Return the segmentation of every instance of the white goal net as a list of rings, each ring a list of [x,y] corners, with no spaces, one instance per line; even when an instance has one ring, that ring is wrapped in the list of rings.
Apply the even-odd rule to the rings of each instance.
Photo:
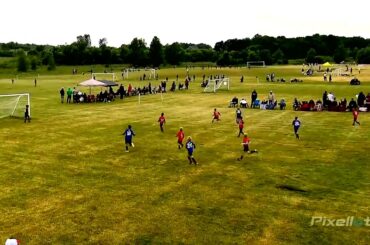
[[[206,85],[204,89],[204,92],[214,92],[214,93],[218,90],[222,88],[226,88],[228,91],[230,88],[230,82],[229,78],[222,78],[224,79],[219,79],[209,80]]]
[[[16,94],[0,95],[0,118],[9,117],[24,117],[26,106],[27,105],[29,105],[29,116],[31,116],[31,114],[30,95],[27,93],[23,94]]]
[[[100,81],[102,80],[106,80],[110,81],[115,82],[116,78],[116,74],[114,73],[92,73],[92,79]]]
[[[247,68],[258,67],[266,67],[265,62],[263,61],[248,61],[247,64]]]

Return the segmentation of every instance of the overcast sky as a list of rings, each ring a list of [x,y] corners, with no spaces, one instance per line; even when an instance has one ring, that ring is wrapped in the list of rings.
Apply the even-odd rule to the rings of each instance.
[[[119,0],[1,0],[0,27],[0,42],[11,42],[59,45],[74,42],[78,35],[90,34],[93,45],[97,45],[100,38],[106,38],[110,46],[118,47],[122,44],[129,44],[134,37],[144,38],[149,46],[153,36],[158,36],[163,44],[175,42],[207,43],[213,46],[216,42],[233,38],[253,37],[257,33],[263,35],[293,37],[311,35],[316,33],[346,36],[361,36],[370,39],[370,24],[369,3],[365,0],[337,1],[321,0],[277,0],[273,1],[261,0],[139,0]]]

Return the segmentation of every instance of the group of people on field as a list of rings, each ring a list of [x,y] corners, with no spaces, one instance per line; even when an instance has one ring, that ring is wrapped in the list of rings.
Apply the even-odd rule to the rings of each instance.
[[[345,97],[339,101],[338,101],[333,93],[325,91],[322,96],[322,100],[315,101],[312,99],[305,101],[300,101],[295,97],[292,106],[293,110],[300,111],[321,111],[325,110],[332,111],[347,111],[351,112],[355,109],[361,111],[370,111],[370,93],[367,94],[367,96],[361,91],[357,96],[356,94],[356,99],[352,98],[348,103]],[[240,101],[235,95],[230,102],[229,107],[253,108],[268,109],[273,110],[276,108],[280,108],[280,110],[284,110],[287,105],[287,101],[283,98],[278,102],[274,93],[270,91],[266,98],[261,101],[258,98],[258,92],[254,89],[251,94],[251,105],[249,106],[247,101],[243,97]]]
[[[168,78],[165,80],[161,81],[158,86],[152,86],[151,82],[141,87],[133,87],[130,82],[127,86],[127,90],[121,83],[117,91],[114,91],[111,85],[108,89],[103,90],[95,95],[93,94],[87,94],[76,89],[76,87],[70,88],[69,87],[66,91],[63,86],[59,91],[61,103],[65,103],[64,102],[67,96],[66,103],[80,103],[103,102],[110,102],[114,101],[117,96],[121,99],[125,97],[142,95],[162,93],[166,93],[168,91],[167,86],[168,82]],[[191,80],[190,76],[187,76],[184,83],[179,82],[177,85],[175,81],[173,81],[169,90],[169,91],[174,92],[176,89],[181,90],[185,89],[189,89],[190,84]]]
[[[191,136],[188,136],[185,145],[188,155],[187,157],[190,165],[191,164],[198,165],[197,161],[194,157],[193,153],[196,147],[195,143],[193,141]],[[133,130],[131,125],[128,125],[127,129],[124,131],[122,135],[124,135],[125,141],[125,148],[126,152],[129,152],[129,147],[135,147],[134,143],[133,142],[133,136],[135,136],[135,134]],[[185,135],[182,127],[180,127],[180,128],[176,135],[177,139],[177,141],[178,149],[182,149],[184,146],[183,142],[185,137]],[[163,111],[158,119],[159,126],[162,133],[164,133],[164,126],[166,122],[166,119],[164,114]]]

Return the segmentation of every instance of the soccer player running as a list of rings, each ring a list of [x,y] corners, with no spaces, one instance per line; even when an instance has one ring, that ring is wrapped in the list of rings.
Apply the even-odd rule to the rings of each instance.
[[[195,146],[194,142],[193,142],[191,137],[189,135],[188,139],[187,137],[186,148],[188,152],[188,156],[189,164],[195,163],[193,164],[197,165],[198,164],[193,155],[193,153],[195,149],[196,146]]]
[[[163,127],[166,122],[163,111],[161,114],[161,115],[158,120],[161,132],[165,132],[164,131]]]
[[[132,129],[131,125],[128,125],[128,128],[123,132],[125,133],[121,134],[125,136],[125,144],[126,152],[129,152],[128,147],[129,146],[134,147],[134,143],[132,141],[134,135],[135,137],[135,134],[133,130]]]
[[[239,120],[238,124],[239,126],[239,133],[237,137],[241,137],[239,136],[244,134],[244,131],[243,133],[244,126],[244,122],[242,117],[240,117]]]
[[[353,115],[353,126],[355,126],[356,122],[359,126],[360,125],[360,121],[359,123],[358,118],[359,113],[358,110],[357,111],[354,107],[352,111]]]
[[[242,113],[240,108],[238,107],[236,111],[236,123],[239,124],[239,121],[242,117]]]
[[[181,149],[183,147],[183,143],[182,143],[184,138],[184,134],[183,129],[181,126],[179,130],[177,133],[176,137],[178,138],[178,143],[177,141],[178,145],[178,149]]]
[[[215,107],[213,114],[212,124],[215,120],[218,121],[220,120],[221,113],[217,111],[217,110]]]
[[[295,118],[292,123],[292,124],[294,128],[294,132],[297,139],[300,139],[298,132],[299,129],[301,125],[300,119],[299,121],[297,116],[296,118],[295,116]]]
[[[243,140],[242,141],[243,149],[243,153],[240,158],[236,159],[239,161],[242,160],[244,156],[243,154],[246,153],[250,154],[259,152],[256,150],[258,149],[251,150],[249,149],[249,145],[251,141],[249,137],[248,138],[247,134],[244,134]]]
[[[24,117],[24,123],[28,122],[29,124],[31,119],[31,117],[30,119],[29,110],[29,105],[26,105]]]

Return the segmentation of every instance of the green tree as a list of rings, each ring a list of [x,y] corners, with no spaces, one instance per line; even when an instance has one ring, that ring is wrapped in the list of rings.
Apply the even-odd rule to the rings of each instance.
[[[103,39],[99,39],[99,46],[100,48],[105,47],[107,46],[107,42],[108,43],[106,38],[101,38]]]
[[[82,36],[77,36],[77,41],[76,43],[80,50],[84,50],[89,47],[91,46],[91,39],[89,34],[85,34]]]
[[[370,64],[370,46],[368,46],[368,47],[360,49],[359,50],[357,54],[357,62],[360,64]]]
[[[285,57],[283,52],[280,48],[276,50],[272,55],[272,59],[273,63],[278,64],[285,64],[286,62]]]
[[[222,66],[226,66],[231,64],[231,58],[229,52],[225,51],[227,52],[223,52],[220,57],[218,61],[217,60],[217,65]]]
[[[336,63],[339,63],[346,60],[346,58],[348,58],[349,53],[348,51],[343,44],[340,44],[336,50],[335,50],[333,58]]]
[[[47,68],[49,71],[54,70],[55,70],[56,66],[54,57],[53,53],[50,52],[48,56],[47,63]]]
[[[129,55],[129,59],[130,63],[134,66],[143,66],[147,65],[148,59],[148,53],[145,41],[143,40],[145,39],[134,38],[130,44],[129,47],[130,52]]]
[[[37,57],[33,56],[30,60],[31,66],[31,70],[37,70],[38,62],[38,61]]]
[[[271,53],[269,49],[262,49],[262,51],[261,49],[259,53],[260,59],[260,60],[265,61],[265,63],[269,65],[272,64],[272,58]]]
[[[183,60],[185,53],[184,49],[182,48],[178,42],[175,42],[170,45],[166,46],[165,51],[165,56],[166,60],[169,64],[176,65],[180,64]]]
[[[316,61],[315,57],[316,57],[317,54],[315,49],[312,48],[308,50],[306,57],[306,62],[309,63],[315,63]]]
[[[107,46],[108,43],[106,38],[103,38],[99,39],[99,45],[101,58],[100,56],[100,62],[105,64],[106,65],[110,65],[112,62],[112,52],[111,48]]]
[[[254,50],[253,49],[249,49],[248,52],[248,56],[247,61],[257,61],[261,58],[259,58],[259,54]]]
[[[149,51],[150,63],[155,67],[159,67],[164,61],[164,54],[163,47],[161,43],[159,38],[156,36],[154,36],[150,45]]]
[[[21,72],[27,72],[29,68],[29,61],[27,57],[25,52],[22,50],[21,50],[18,55],[17,66],[17,70]]]
[[[129,55],[130,51],[128,46],[124,44],[123,43],[119,49],[119,56],[122,63],[128,63],[129,61]]]

